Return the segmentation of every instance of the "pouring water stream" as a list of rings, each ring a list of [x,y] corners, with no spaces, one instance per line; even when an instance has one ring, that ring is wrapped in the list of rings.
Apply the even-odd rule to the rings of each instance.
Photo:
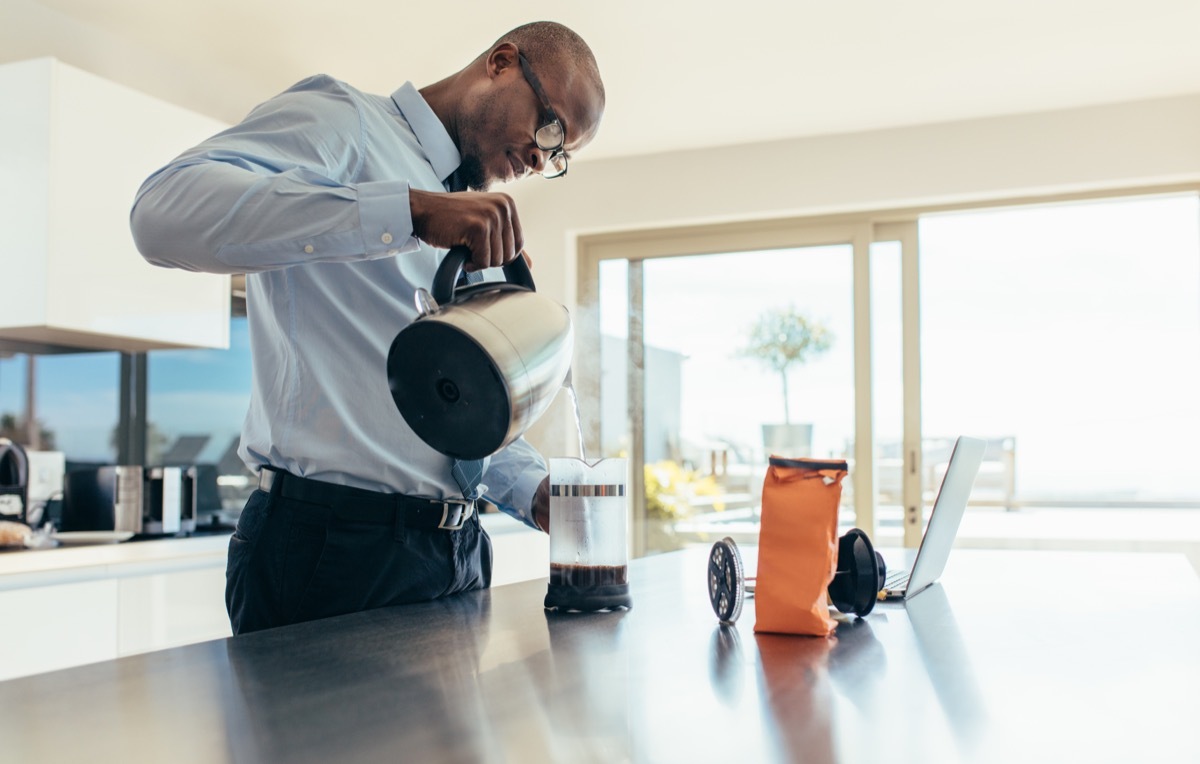
[[[572,374],[570,369],[562,385],[570,396],[574,414],[574,419],[577,429],[579,458],[587,465],[586,451],[582,427],[580,407],[577,394],[573,385]]]

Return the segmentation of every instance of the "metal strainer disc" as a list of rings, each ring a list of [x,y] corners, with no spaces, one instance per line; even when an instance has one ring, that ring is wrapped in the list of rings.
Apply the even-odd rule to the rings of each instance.
[[[716,614],[721,622],[730,625],[734,624],[741,613],[745,597],[745,583],[744,568],[741,556],[735,543],[731,538],[727,537],[715,543],[710,553],[708,571],[708,588],[710,601]]]

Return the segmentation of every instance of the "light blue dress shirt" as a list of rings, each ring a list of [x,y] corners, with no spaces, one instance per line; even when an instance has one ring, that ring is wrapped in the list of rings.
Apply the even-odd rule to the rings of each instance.
[[[428,246],[413,235],[408,190],[440,191],[461,160],[457,148],[434,112],[410,82],[388,97],[365,94],[327,76],[318,74],[255,108],[244,121],[177,157],[142,184],[130,215],[136,246],[150,263],[162,266],[219,273],[246,273],[248,319],[253,362],[252,392],[238,453],[253,471],[267,464],[307,478],[377,491],[438,498],[462,495],[451,476],[451,459],[431,449],[414,434],[396,408],[387,383],[386,355],[397,332],[415,319],[414,291],[430,285],[444,251]],[[544,459],[522,439],[487,460],[483,479],[488,500],[532,527],[530,506],[537,486],[547,474]]]

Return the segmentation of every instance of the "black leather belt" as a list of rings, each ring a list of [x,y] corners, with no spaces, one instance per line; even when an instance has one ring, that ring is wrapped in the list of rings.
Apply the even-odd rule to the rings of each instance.
[[[263,467],[259,473],[258,489],[286,498],[327,506],[339,517],[351,521],[378,524],[400,524],[406,527],[424,529],[460,530],[476,511],[475,502],[462,499],[432,499],[377,492],[304,478],[270,467]]]

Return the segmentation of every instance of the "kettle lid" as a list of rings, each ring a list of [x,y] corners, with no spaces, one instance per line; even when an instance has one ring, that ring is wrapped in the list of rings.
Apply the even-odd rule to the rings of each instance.
[[[508,388],[492,357],[473,339],[452,325],[438,321],[416,321],[398,334],[390,350],[387,365],[389,386],[395,403],[407,424],[422,441],[439,452],[458,459],[479,459],[493,454],[503,445],[511,424],[512,411]]]

